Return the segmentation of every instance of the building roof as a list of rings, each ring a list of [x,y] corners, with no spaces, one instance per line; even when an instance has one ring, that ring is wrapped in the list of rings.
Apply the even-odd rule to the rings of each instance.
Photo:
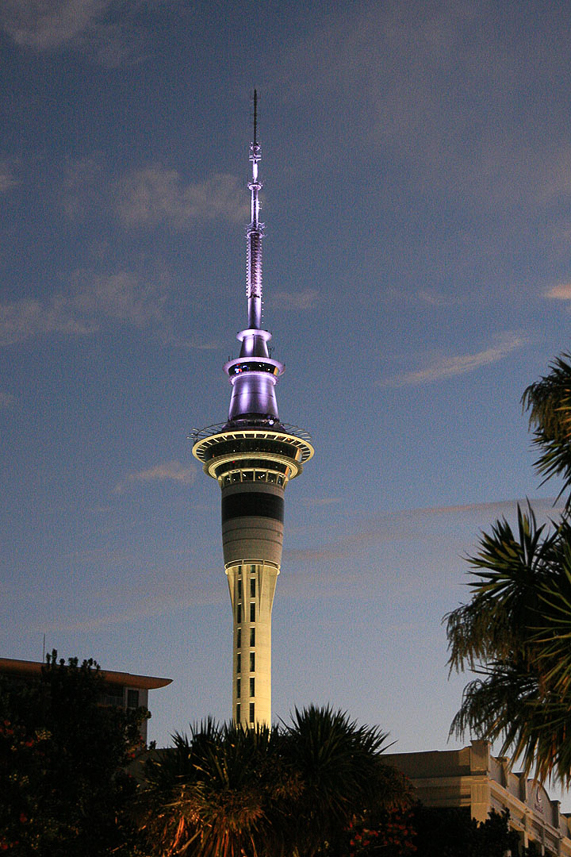
[[[167,686],[172,683],[172,679],[105,670],[101,669],[99,673],[108,684],[120,685],[137,689],[155,689]],[[0,658],[0,675],[13,675],[22,677],[29,676],[40,676],[42,667],[46,664],[38,662],[4,658]]]

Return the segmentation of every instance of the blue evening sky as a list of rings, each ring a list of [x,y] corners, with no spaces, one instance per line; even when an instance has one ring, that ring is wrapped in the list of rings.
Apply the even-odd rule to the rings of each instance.
[[[449,677],[443,615],[467,597],[465,554],[474,550],[479,531],[529,496],[541,516],[550,516],[559,485],[540,486],[520,398],[526,386],[547,371],[550,359],[570,346],[571,270],[571,6],[558,1],[432,0],[297,2],[293,0],[5,0],[0,7],[0,265],[0,417],[2,424],[2,471],[0,656],[41,660],[44,641],[63,656],[95,657],[104,668],[171,677],[174,684],[152,694],[150,737],[164,745],[171,733],[207,716],[229,717],[231,672],[231,615],[219,537],[219,487],[200,472],[187,437],[192,428],[225,420],[231,391],[221,365],[239,350],[234,334],[245,325],[245,236],[252,88],[258,87],[263,188],[265,321],[286,372],[277,389],[281,418],[311,431],[317,455],[286,491],[286,541],[274,609],[273,707],[276,718],[310,702],[333,705],[390,732],[398,751],[444,748],[465,678]]]

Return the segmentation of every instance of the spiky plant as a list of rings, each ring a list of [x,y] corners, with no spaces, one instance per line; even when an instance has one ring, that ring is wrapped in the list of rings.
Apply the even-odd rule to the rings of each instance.
[[[452,723],[451,733],[461,736],[468,732],[491,741],[502,740],[501,752],[521,760],[526,771],[533,770],[542,780],[551,774],[568,784],[571,779],[571,527],[566,517],[549,529],[544,525],[538,526],[531,508],[524,512],[519,506],[517,532],[503,519],[495,523],[490,534],[482,534],[479,553],[470,558],[472,599],[445,617],[450,649],[449,666],[457,671],[472,670],[479,676],[465,687],[461,706]]]
[[[561,495],[571,490],[571,354],[564,353],[551,362],[549,373],[527,388],[522,397],[522,405],[529,413],[530,426],[533,431],[533,444],[540,449],[540,455],[535,464],[537,471],[547,479],[559,475],[563,480]],[[569,507],[569,497],[565,505]]]

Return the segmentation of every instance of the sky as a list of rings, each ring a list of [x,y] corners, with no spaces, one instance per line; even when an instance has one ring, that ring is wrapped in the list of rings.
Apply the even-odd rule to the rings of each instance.
[[[106,669],[169,677],[171,686],[151,693],[149,737],[161,745],[206,716],[230,717],[232,617],[222,558],[218,488],[191,456],[191,430],[226,420],[230,393],[223,362],[239,353],[235,333],[246,325],[245,256],[253,87],[258,89],[264,238],[264,323],[273,335],[274,357],[287,365],[277,391],[281,419],[311,432],[316,455],[287,489],[284,555],[273,612],[273,713],[286,721],[294,707],[329,704],[388,732],[397,752],[461,746],[447,735],[467,677],[448,674],[444,616],[469,597],[467,556],[477,548],[479,533],[528,498],[541,519],[553,516],[558,484],[540,485],[521,395],[570,344],[571,276],[571,7],[558,1],[404,0],[332,2],[179,0],[6,0],[0,5],[0,403],[2,474],[0,529],[0,657],[38,660],[54,647],[61,656],[93,657]]]

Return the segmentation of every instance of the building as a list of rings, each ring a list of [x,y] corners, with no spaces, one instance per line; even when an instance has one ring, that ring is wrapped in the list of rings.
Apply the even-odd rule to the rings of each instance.
[[[521,844],[528,848],[533,842],[541,853],[571,857],[571,829],[570,818],[560,812],[559,801],[550,799],[544,786],[522,774],[511,772],[509,760],[492,756],[489,742],[478,740],[461,749],[455,750],[386,754],[384,758],[404,773],[413,783],[418,799],[427,807],[465,807],[476,821],[485,821],[491,811],[509,810],[511,827],[518,832]]]
[[[99,670],[104,682],[104,692],[100,699],[102,705],[115,706],[127,711],[143,707],[149,710],[148,699],[149,690],[157,689],[172,684],[172,679],[155,677],[105,670]],[[44,663],[28,661],[0,658],[0,675],[17,682],[33,682],[39,680]],[[147,743],[147,720],[141,723],[141,736],[145,744]]]
[[[232,387],[228,421],[193,432],[193,455],[202,462],[205,473],[218,481],[221,489],[223,554],[233,613],[233,655],[232,710],[234,722],[246,725],[271,723],[271,615],[277,577],[280,572],[284,525],[284,494],[287,483],[301,473],[303,464],[312,457],[314,451],[307,433],[280,420],[274,387],[284,370],[283,364],[270,357],[268,346],[272,334],[262,328],[262,241],[264,224],[259,221],[259,192],[262,187],[258,174],[261,152],[257,137],[256,96],[254,92],[254,133],[249,156],[252,167],[252,178],[248,185],[251,202],[251,220],[247,230],[247,269],[246,274],[247,326],[236,336],[241,343],[239,357],[226,363],[224,368]]]

